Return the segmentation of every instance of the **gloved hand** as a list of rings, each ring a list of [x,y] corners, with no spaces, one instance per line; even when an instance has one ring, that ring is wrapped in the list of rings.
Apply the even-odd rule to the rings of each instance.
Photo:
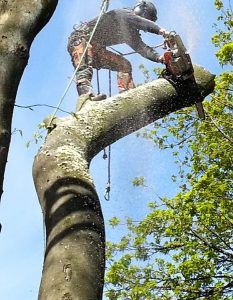
[[[159,31],[159,33],[161,36],[162,34],[165,39],[168,35],[169,37],[170,32],[163,28],[162,27]]]
[[[162,55],[158,58],[158,62],[164,64],[165,63],[164,56]]]

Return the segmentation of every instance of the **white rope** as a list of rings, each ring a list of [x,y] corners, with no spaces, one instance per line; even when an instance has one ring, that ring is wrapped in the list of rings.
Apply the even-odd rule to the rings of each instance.
[[[90,37],[82,54],[79,62],[64,92],[53,114],[49,123],[50,126],[52,121],[53,120],[57,113],[63,101],[66,96],[73,81],[79,68],[81,63],[83,59],[86,54],[88,48],[93,37],[100,20],[103,14],[107,11],[109,5],[109,1],[111,0],[103,0],[98,18],[94,27],[91,33]]]

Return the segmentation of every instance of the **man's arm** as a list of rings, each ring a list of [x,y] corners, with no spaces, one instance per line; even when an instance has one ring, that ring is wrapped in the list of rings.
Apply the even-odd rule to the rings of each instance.
[[[77,31],[74,30],[70,35],[68,39],[67,49],[70,55],[71,55],[73,51],[75,46],[76,46],[76,43],[78,39],[77,35]]]
[[[139,36],[134,36],[134,38],[129,45],[133,50],[147,59],[151,60],[151,61],[163,63],[163,59],[162,59],[161,55],[152,48],[144,43],[141,38],[139,34],[137,35]]]
[[[158,25],[154,23],[154,22],[144,18],[137,15],[132,11],[128,10],[124,10],[124,12],[123,12],[125,16],[123,17],[127,18],[128,23],[133,27],[138,29],[139,30],[143,30],[143,31],[152,33],[159,34],[163,35],[163,33],[165,30]]]

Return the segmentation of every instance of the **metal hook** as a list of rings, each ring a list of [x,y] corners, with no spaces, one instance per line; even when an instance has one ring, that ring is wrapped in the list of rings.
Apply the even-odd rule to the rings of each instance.
[[[108,158],[106,157],[108,157],[106,153],[106,149],[104,148],[103,152],[104,150],[103,158],[104,160]]]
[[[105,193],[104,197],[106,201],[109,201],[110,199],[110,191],[111,187],[110,189],[110,183],[108,182],[105,189]]]

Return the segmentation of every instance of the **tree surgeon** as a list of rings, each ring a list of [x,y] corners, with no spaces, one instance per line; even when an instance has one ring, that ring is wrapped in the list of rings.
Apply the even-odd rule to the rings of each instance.
[[[158,54],[155,50],[144,43],[141,38],[139,30],[165,36],[169,34],[166,30],[155,24],[157,17],[157,10],[153,3],[146,1],[139,1],[134,7],[129,9],[118,9],[112,10],[106,13],[101,17],[87,50],[82,61],[80,61],[85,49],[91,33],[96,24],[98,17],[88,22],[82,23],[78,26],[74,25],[74,30],[69,37],[68,46],[68,52],[70,53],[73,65],[77,70],[76,78],[77,90],[79,95],[89,95],[89,98],[94,101],[105,99],[106,95],[102,94],[94,95],[91,82],[93,74],[93,67],[97,69],[109,69],[113,71],[117,71],[117,79],[118,89],[120,93],[135,87],[132,76],[132,67],[130,62],[125,58],[106,49],[106,47],[119,44],[126,44],[131,47],[134,51],[146,58],[154,62],[163,63],[163,57]]]

